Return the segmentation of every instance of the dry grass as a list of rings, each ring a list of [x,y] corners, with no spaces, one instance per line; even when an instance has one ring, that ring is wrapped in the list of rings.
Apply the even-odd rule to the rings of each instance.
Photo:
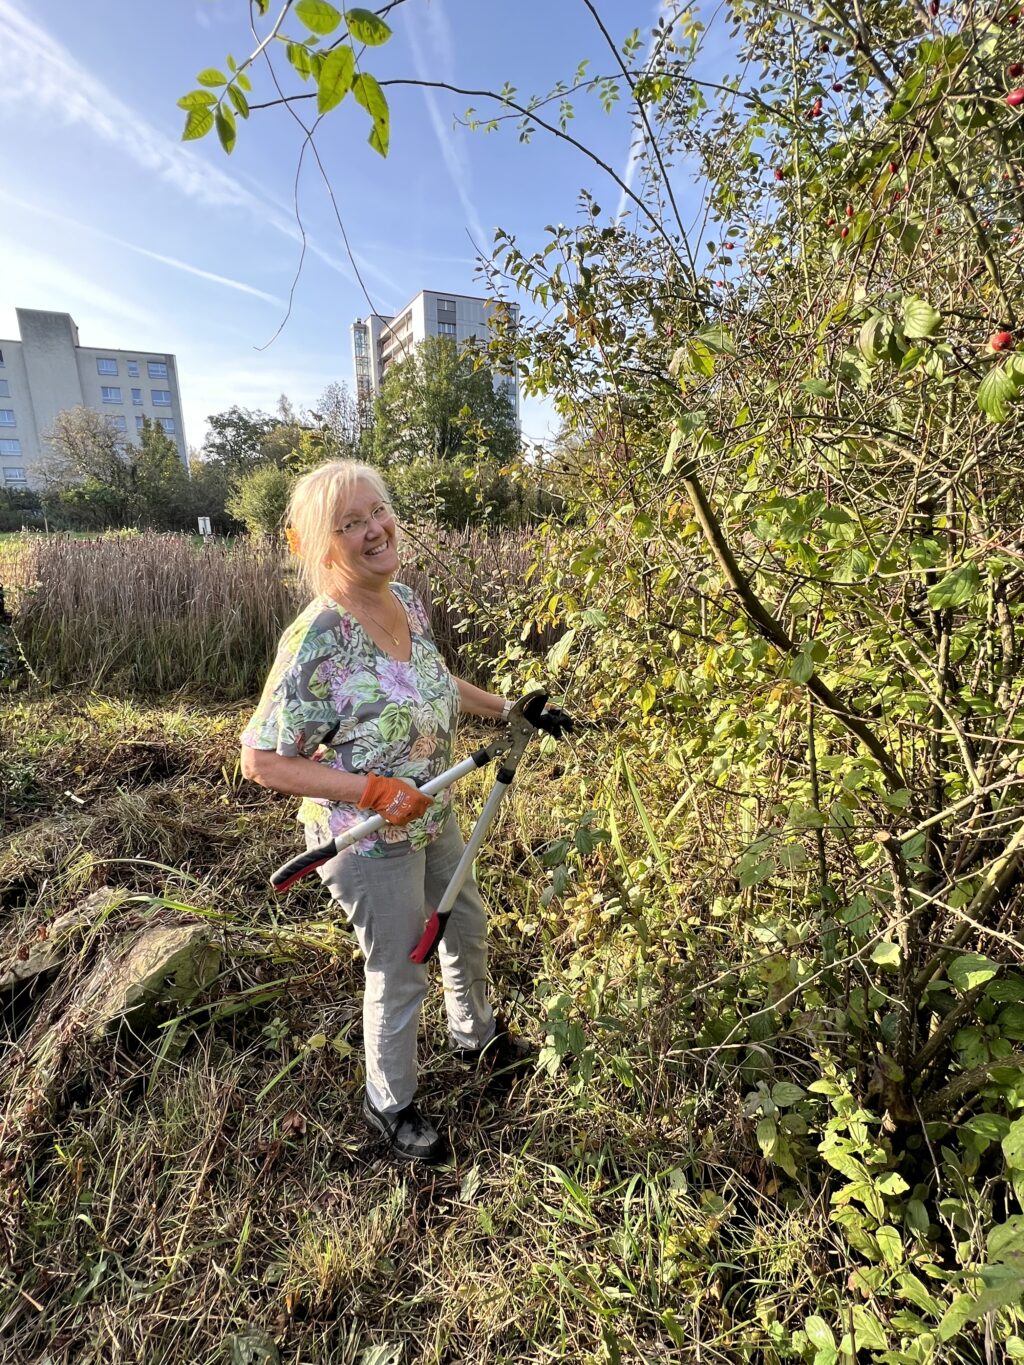
[[[0,580],[8,586],[18,640],[33,671],[53,685],[161,694],[182,690],[211,699],[234,699],[257,694],[282,629],[305,601],[288,561],[276,542],[245,539],[196,544],[190,536],[147,533],[85,540],[29,535],[5,543]],[[502,648],[503,606],[521,592],[529,555],[525,535],[508,533],[491,539],[476,531],[446,532],[409,531],[401,577],[430,602],[436,639],[450,666],[472,681],[486,681],[486,658]],[[550,643],[538,636],[537,647]]]
[[[603,980],[602,1027],[589,1024],[573,1046],[595,1045],[597,1059],[585,1080],[574,1065],[540,1070],[504,1094],[456,1067],[447,1050],[439,989],[428,1000],[422,1043],[424,1105],[449,1131],[456,1160],[435,1173],[400,1169],[386,1161],[361,1124],[360,969],[350,936],[334,923],[318,885],[273,899],[265,876],[295,845],[290,802],[237,782],[233,760],[241,710],[27,697],[5,715],[8,845],[0,860],[0,892],[10,910],[0,952],[7,959],[99,882],[132,893],[76,950],[63,972],[64,990],[141,924],[169,912],[215,924],[222,951],[221,974],[205,997],[96,1044],[60,1075],[42,1124],[3,1148],[5,1268],[0,1286],[0,1333],[9,1361],[75,1365],[136,1361],[197,1365],[235,1361],[507,1364],[548,1359],[635,1362],[680,1360],[695,1340],[709,1363],[764,1358],[764,1321],[810,1311],[825,1293],[840,1293],[845,1271],[813,1206],[796,1218],[764,1190],[767,1169],[737,1120],[733,1086],[701,1090],[675,1034],[674,999],[700,966],[659,969],[631,935],[591,940],[538,902],[545,875],[535,854],[549,836],[549,811],[579,780],[536,754],[480,869],[492,910],[492,965],[496,994],[512,1006],[515,1024],[543,1040],[560,1008]],[[21,1076],[15,1045],[0,1102],[0,1123],[10,1120]],[[12,1043],[34,1007],[22,999],[6,1018]],[[461,793],[466,811],[476,808],[488,780],[483,773]]]

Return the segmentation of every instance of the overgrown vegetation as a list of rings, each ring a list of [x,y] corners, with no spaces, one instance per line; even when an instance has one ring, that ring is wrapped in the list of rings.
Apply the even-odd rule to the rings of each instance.
[[[305,601],[282,541],[270,537],[201,543],[184,535],[122,532],[91,539],[26,535],[10,543],[0,566],[0,582],[8,588],[8,607],[14,612],[13,640],[40,683],[149,694],[183,691],[207,699],[235,699],[258,694],[281,632]],[[435,637],[450,665],[481,684],[489,679],[491,659],[503,641],[508,615],[525,596],[523,581],[532,558],[525,533],[511,531],[488,537],[477,530],[456,531],[429,526],[406,529],[400,578],[415,588],[430,606]],[[541,628],[523,635],[530,648],[539,650],[558,636]]]
[[[1022,602],[1019,315],[1024,33],[1015,7],[862,3],[792,11],[732,3],[744,79],[710,89],[692,76],[701,27],[687,10],[610,50],[605,74],[576,73],[582,95],[631,98],[645,140],[634,188],[620,185],[640,230],[586,202],[584,221],[532,256],[503,241],[501,268],[544,307],[545,323],[507,338],[532,387],[552,393],[571,427],[561,455],[569,516],[541,528],[523,599],[492,605],[506,646],[494,669],[510,693],[541,679],[601,725],[555,756],[538,753],[480,870],[493,906],[497,985],[546,1042],[537,1074],[500,1105],[447,1069],[437,999],[428,1022],[430,1102],[454,1127],[456,1171],[397,1183],[351,1135],[359,1085],[351,950],[311,890],[272,905],[251,854],[265,847],[268,867],[294,838],[282,803],[236,787],[225,729],[222,785],[117,783],[89,808],[43,815],[67,748],[98,723],[95,708],[69,723],[37,700],[13,711],[21,775],[9,803],[21,828],[1,873],[16,892],[19,944],[100,876],[143,895],[135,914],[162,914],[169,898],[222,927],[225,970],[208,997],[156,1043],[109,1039],[37,1131],[22,1131],[7,1186],[15,1200],[10,1322],[25,1353],[117,1350],[213,1361],[221,1350],[355,1361],[368,1346],[399,1359],[751,1360],[912,1365],[1024,1358],[1024,1083]],[[284,55],[320,87],[340,63],[317,48],[342,15],[320,3],[294,6],[311,36]],[[685,232],[665,166],[686,160],[707,190],[707,230]],[[491,122],[560,131],[509,89]],[[200,880],[117,859],[150,854]],[[530,648],[538,629],[559,634],[542,658]]]

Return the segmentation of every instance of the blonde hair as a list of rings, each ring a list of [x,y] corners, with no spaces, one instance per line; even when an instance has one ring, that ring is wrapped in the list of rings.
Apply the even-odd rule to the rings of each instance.
[[[313,596],[326,592],[331,584],[332,570],[326,562],[339,517],[356,484],[366,482],[382,501],[390,503],[390,494],[378,471],[371,466],[348,460],[338,460],[323,464],[300,478],[292,492],[286,517],[286,525],[294,534],[288,538],[300,559],[302,581]]]

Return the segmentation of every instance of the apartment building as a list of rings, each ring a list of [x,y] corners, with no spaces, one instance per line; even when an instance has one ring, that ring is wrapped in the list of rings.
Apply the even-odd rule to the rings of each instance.
[[[499,310],[517,322],[518,306],[480,297],[423,290],[394,316],[373,314],[352,323],[352,342],[356,395],[362,421],[368,415],[385,373],[392,363],[409,355],[420,342],[431,336],[450,336],[461,350],[475,343],[486,345]],[[494,374],[495,390],[505,390],[513,403],[519,423],[519,394],[516,374]]]
[[[167,353],[81,346],[77,326],[69,314],[18,308],[16,312],[19,335],[18,340],[0,340],[0,480],[6,488],[29,488],[39,480],[36,472],[54,421],[59,411],[79,406],[91,407],[107,416],[118,430],[131,437],[141,430],[143,416],[159,424],[175,443],[183,463],[187,458],[175,356]]]

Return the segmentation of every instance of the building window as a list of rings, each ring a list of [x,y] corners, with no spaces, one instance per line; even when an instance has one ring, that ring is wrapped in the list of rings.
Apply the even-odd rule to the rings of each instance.
[[[158,419],[165,433],[170,434],[175,434],[175,423],[174,418],[162,417]]]
[[[115,415],[108,418],[114,429],[120,432],[127,432],[126,417],[123,415]]]
[[[0,350],[0,366],[4,366],[4,359],[2,350]]]
[[[126,362],[127,372],[129,377],[139,377],[139,363],[135,360],[129,360]]]
[[[446,335],[456,335],[456,327],[455,323],[451,322],[438,321],[437,326],[439,334]]]
[[[437,300],[437,307],[439,312],[441,311],[454,312],[456,308],[455,300],[439,298]]]
[[[143,401],[141,388],[137,388],[133,387],[131,390],[133,405],[142,405]]]
[[[113,358],[97,357],[96,362],[98,373],[102,375],[118,375],[118,365],[117,360]]]
[[[135,418],[136,429],[137,433],[142,433],[145,419],[143,415],[136,415]]]
[[[4,408],[0,408],[0,426],[16,426],[15,414],[13,410]]]
[[[101,386],[101,394],[103,403],[122,403],[121,390],[119,386]]]
[[[22,483],[26,481],[26,477],[24,468],[4,466],[3,471],[5,484]]]
[[[171,406],[171,393],[167,390],[151,390],[151,397],[153,406]]]
[[[168,369],[166,363],[162,362],[147,361],[147,370],[150,378],[168,378]]]
[[[0,438],[0,454],[7,455],[21,455],[21,450],[20,440],[15,438]]]
[[[10,397],[9,381],[5,379],[0,379],[0,397]]]

